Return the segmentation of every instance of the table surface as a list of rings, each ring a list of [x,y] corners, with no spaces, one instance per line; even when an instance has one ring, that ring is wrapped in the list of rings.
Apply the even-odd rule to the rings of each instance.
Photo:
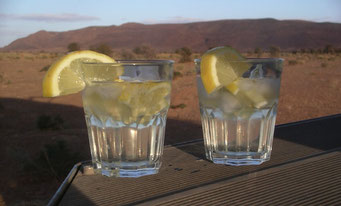
[[[165,147],[163,156],[162,165],[159,174],[146,176],[138,178],[110,178],[100,175],[95,175],[86,162],[77,164],[72,170],[49,203],[49,205],[341,205],[341,134],[340,130],[341,124],[341,114],[276,126],[271,160],[258,166],[229,166],[213,164],[205,158],[203,141],[199,140]]]

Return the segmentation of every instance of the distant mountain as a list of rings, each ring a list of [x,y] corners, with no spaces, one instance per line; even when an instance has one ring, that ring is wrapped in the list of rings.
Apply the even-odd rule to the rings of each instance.
[[[281,21],[273,19],[257,19],[253,20],[225,20],[180,24],[161,24],[147,25],[135,23],[129,23],[117,26],[89,27],[72,31],[58,32],[39,31],[24,38],[18,39],[1,49],[4,51],[33,50],[56,51],[66,51],[69,43],[76,42],[84,49],[104,43],[115,49],[131,49],[141,45],[147,45],[152,47],[159,51],[171,51],[186,46],[195,51],[203,51],[216,46],[225,45],[230,45],[242,51],[252,50],[258,47],[263,49],[267,49],[271,46],[278,46],[283,50],[289,50],[305,48],[323,48],[325,45],[330,44],[335,47],[341,47],[341,24],[337,23],[319,23],[297,20],[285,20]]]

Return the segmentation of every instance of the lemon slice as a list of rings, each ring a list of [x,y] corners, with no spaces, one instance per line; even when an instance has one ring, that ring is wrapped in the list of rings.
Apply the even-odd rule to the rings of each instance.
[[[225,87],[226,89],[232,93],[232,94],[237,95],[237,94],[239,91],[240,90],[238,86],[238,80],[237,80],[233,81],[233,82],[226,86]]]
[[[51,65],[44,78],[43,83],[43,97],[52,97],[70,94],[79,92],[83,89],[85,85],[82,75],[80,65],[81,62],[94,62],[111,63],[115,63],[115,60],[103,54],[91,51],[86,50],[82,51],[78,51],[70,53],[60,59],[52,65]]]
[[[247,71],[251,66],[250,64],[244,61],[245,60],[238,51],[230,47],[217,47],[206,52],[201,59],[201,77],[205,88],[208,94],[209,94],[224,86],[227,86],[237,79],[243,75],[243,73]]]
[[[124,82],[120,83],[122,90],[120,97],[118,97],[118,101],[129,107],[131,112],[129,120],[124,123],[128,123],[137,122],[139,118],[143,117],[142,123],[148,122],[152,117],[152,116],[169,107],[169,98],[171,90],[170,82],[150,82],[146,83],[136,82]]]

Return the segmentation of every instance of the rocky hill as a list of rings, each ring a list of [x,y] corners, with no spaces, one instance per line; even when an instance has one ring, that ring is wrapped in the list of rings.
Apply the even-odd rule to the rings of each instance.
[[[159,51],[171,51],[186,46],[195,51],[203,51],[209,48],[221,45],[230,45],[240,50],[253,50],[258,47],[263,49],[267,49],[271,46],[278,46],[283,50],[291,50],[305,48],[322,48],[328,44],[337,47],[341,47],[341,24],[337,23],[319,23],[297,20],[254,19],[256,20],[225,20],[179,24],[159,24],[149,25],[134,23],[129,23],[118,26],[89,27],[76,30],[61,32],[56,32],[40,31],[24,38],[18,39],[1,49],[4,51],[30,51],[34,50],[55,51],[66,51],[67,46],[72,42],[78,43],[82,49],[87,49],[91,46],[95,46],[103,43],[108,45],[114,49],[131,49],[141,45],[147,45],[152,47]]]

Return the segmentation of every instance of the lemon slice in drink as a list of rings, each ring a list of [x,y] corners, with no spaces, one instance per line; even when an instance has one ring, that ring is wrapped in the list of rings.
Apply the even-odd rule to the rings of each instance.
[[[170,82],[151,82],[145,83],[147,82],[142,83],[136,82],[124,82],[120,84],[123,90],[118,100],[121,104],[122,103],[130,108],[131,113],[129,121],[124,123],[138,122],[138,118],[143,118],[141,122],[148,122],[152,116],[158,113],[169,106],[169,98],[168,100],[170,94],[171,88]]]
[[[234,95],[238,95],[237,94],[239,91],[240,90],[238,84],[238,80],[236,80],[234,81],[228,85],[224,87],[229,91]]]
[[[205,88],[208,94],[209,94],[224,86],[227,86],[240,77],[249,69],[251,65],[244,61],[245,60],[239,52],[232,48],[227,46],[225,47],[218,47],[210,50],[205,53],[201,59],[201,77]]]
[[[91,51],[86,50],[80,51],[72,52],[63,57],[50,66],[44,78],[43,83],[43,97],[52,97],[70,94],[79,92],[84,88],[85,84],[82,78],[81,70],[80,65],[81,62],[94,62],[111,63],[115,63],[115,60],[108,56],[103,54]],[[116,76],[118,76],[120,72],[117,72]]]

